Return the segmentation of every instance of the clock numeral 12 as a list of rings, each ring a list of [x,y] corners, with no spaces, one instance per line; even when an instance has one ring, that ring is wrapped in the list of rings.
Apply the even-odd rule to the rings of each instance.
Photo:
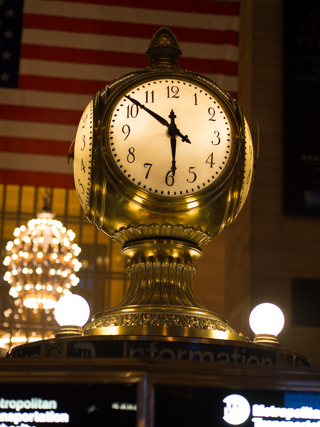
[[[167,89],[167,98],[179,98],[180,96],[178,95],[179,91],[179,87],[175,86],[168,86]]]

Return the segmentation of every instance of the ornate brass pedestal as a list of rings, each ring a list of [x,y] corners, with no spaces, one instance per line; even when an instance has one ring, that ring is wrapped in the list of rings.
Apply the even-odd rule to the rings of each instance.
[[[117,306],[95,315],[84,331],[84,335],[169,337],[216,339],[249,341],[231,328],[223,317],[206,309],[197,300],[191,287],[191,278],[196,272],[194,262],[201,254],[201,247],[232,224],[242,208],[252,184],[254,160],[253,145],[248,125],[237,102],[206,77],[179,68],[177,62],[181,53],[177,40],[170,30],[162,27],[152,39],[147,53],[151,66],[118,78],[102,91],[97,93],[85,111],[79,125],[75,143],[74,175],[77,193],[90,221],[122,245],[122,254],[127,261],[127,272],[131,277],[130,287],[122,302]]]
[[[243,336],[238,334],[231,328],[223,317],[204,308],[198,301],[193,292],[191,284],[191,277],[197,272],[193,261],[201,255],[201,250],[197,245],[189,242],[170,239],[150,239],[130,242],[124,245],[122,249],[122,255],[129,260],[127,271],[131,276],[131,282],[127,294],[121,303],[112,309],[96,314],[84,331],[85,335],[138,335],[182,337],[214,338],[240,340],[246,340]]]
[[[85,357],[163,359],[270,365],[309,365],[306,359],[276,346],[254,343],[231,328],[223,317],[208,310],[199,303],[192,290],[191,279],[197,270],[193,262],[201,256],[201,247],[232,224],[241,210],[251,188],[254,169],[254,150],[249,128],[237,102],[206,77],[179,68],[177,62],[181,53],[177,40],[170,30],[162,28],[153,36],[147,54],[150,59],[150,67],[120,77],[94,96],[81,118],[75,141],[74,172],[77,194],[89,220],[122,246],[122,255],[128,261],[126,269],[131,278],[130,286],[123,300],[118,306],[96,314],[83,330],[83,336],[63,337],[18,347],[10,352],[9,357]]]

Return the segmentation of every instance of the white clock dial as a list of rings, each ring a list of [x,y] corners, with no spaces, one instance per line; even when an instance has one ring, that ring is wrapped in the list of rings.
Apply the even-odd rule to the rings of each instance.
[[[254,154],[253,149],[253,144],[250,130],[247,122],[244,117],[245,127],[245,153],[244,170],[244,174],[240,196],[240,201],[239,210],[241,210],[248,195],[249,190],[251,186],[251,184],[253,173]]]
[[[93,123],[93,101],[91,101],[86,108],[80,120],[75,140],[74,157],[74,177],[76,190],[81,204],[86,213],[89,207],[90,191],[91,166],[92,158],[92,145]]]
[[[177,79],[157,79],[140,85],[129,91],[119,99],[112,112],[108,132],[109,148],[114,161],[119,171],[130,181],[141,189],[156,195],[170,197],[191,196],[215,183],[224,171],[228,163],[232,149],[233,136],[229,117],[223,104],[215,95],[201,86]]]

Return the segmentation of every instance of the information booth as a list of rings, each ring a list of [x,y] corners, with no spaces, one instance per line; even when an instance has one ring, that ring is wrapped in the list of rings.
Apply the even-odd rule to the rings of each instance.
[[[233,224],[243,206],[252,186],[257,157],[248,124],[237,102],[208,78],[177,66],[181,51],[173,32],[163,27],[154,34],[147,52],[151,66],[119,77],[95,94],[82,115],[69,157],[74,159],[74,174],[76,191],[87,218],[122,247],[121,252],[126,261],[126,271],[132,278],[121,304],[94,315],[89,322],[78,323],[78,319],[60,323],[62,328],[55,338],[26,344],[11,350],[8,358],[0,360],[0,427],[32,427],[64,425],[75,427],[135,427],[210,427],[318,427],[320,423],[320,371],[311,368],[307,359],[282,349],[276,337],[283,327],[275,324],[276,312],[261,315],[268,327],[256,327],[254,341],[234,330],[223,316],[208,310],[200,304],[192,290],[191,278],[196,272],[195,262],[201,255],[201,247]],[[12,294],[17,296],[22,289],[39,303],[48,297],[47,283],[21,285],[23,274],[31,274],[34,267],[18,266],[19,244],[30,242],[25,227],[16,230],[16,247],[7,265],[12,269],[7,274]],[[42,235],[36,244],[32,235],[32,246],[43,249],[36,254],[40,260],[51,246]],[[45,229],[48,218],[39,219],[40,230]],[[49,275],[58,275],[58,270],[51,269]],[[50,276],[49,289],[54,282]]]
[[[170,427],[179,425],[188,426],[211,426],[226,427],[230,425],[240,425],[244,427],[314,427],[320,423],[320,371],[313,368],[232,365],[223,363],[195,362],[158,359],[146,356],[139,359],[2,359],[0,365],[0,427],[25,427],[54,426],[58,424],[80,427],[105,426]]]

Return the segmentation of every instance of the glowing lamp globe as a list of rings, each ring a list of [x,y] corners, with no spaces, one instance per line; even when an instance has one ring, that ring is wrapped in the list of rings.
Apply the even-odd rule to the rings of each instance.
[[[81,328],[87,321],[89,319],[90,311],[89,305],[85,299],[79,295],[72,294],[64,296],[60,299],[56,305],[54,313],[56,320],[61,327],[70,326]]]
[[[270,303],[263,303],[256,306],[251,312],[249,319],[249,323],[251,328],[255,335],[254,342],[258,342],[268,344],[274,344],[279,345],[277,338],[277,336],[282,330],[284,326],[285,320],[284,315],[282,311],[279,307],[274,304]]]

